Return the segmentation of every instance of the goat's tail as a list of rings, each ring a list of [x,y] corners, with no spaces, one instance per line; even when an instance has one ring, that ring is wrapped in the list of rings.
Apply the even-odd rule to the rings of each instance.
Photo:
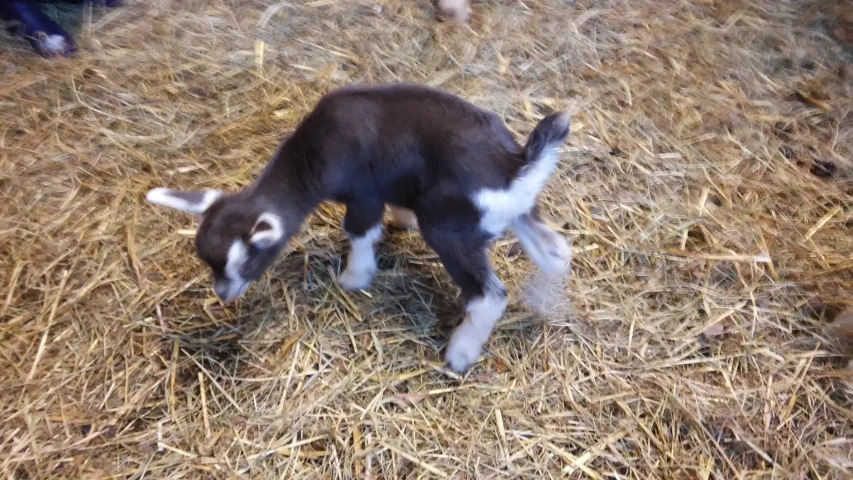
[[[569,134],[570,115],[566,112],[557,112],[546,117],[539,122],[529,136],[523,151],[526,163],[512,183],[511,188],[515,197],[527,201],[533,200],[544,187],[548,179],[555,169],[559,160],[556,148],[565,141]]]
[[[544,160],[548,157],[550,153],[566,140],[570,132],[570,122],[571,118],[568,112],[560,111],[547,116],[539,122],[529,136],[528,140],[524,148],[524,154],[528,164],[534,164]],[[556,158],[552,160],[556,165]]]
[[[539,218],[535,206],[536,198],[555,169],[559,160],[557,149],[569,136],[570,115],[564,111],[549,115],[539,122],[529,136],[524,152],[527,162],[518,176],[514,179],[510,188],[512,197],[520,204],[530,203],[530,208],[523,212],[513,221],[511,228],[518,235],[524,250],[534,261],[541,270],[549,275],[564,271],[571,261],[571,249],[560,235],[545,225]]]

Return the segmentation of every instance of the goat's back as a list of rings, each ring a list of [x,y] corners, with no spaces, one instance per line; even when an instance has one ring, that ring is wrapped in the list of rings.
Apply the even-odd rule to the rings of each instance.
[[[481,188],[506,188],[524,163],[523,151],[499,117],[449,93],[418,85],[398,84],[372,87],[346,87],[329,93],[320,100],[314,110],[299,126],[290,140],[290,152],[311,164],[310,172],[324,175],[323,184],[330,188],[329,196],[338,197],[353,190],[374,187],[389,197],[410,196],[431,187],[458,189],[464,195]],[[394,203],[394,197],[385,200]]]

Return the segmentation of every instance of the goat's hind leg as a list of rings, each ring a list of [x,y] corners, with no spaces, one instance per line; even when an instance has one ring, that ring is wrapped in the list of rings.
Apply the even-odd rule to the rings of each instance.
[[[572,249],[563,237],[544,223],[534,208],[533,212],[520,216],[510,226],[519,238],[522,248],[543,273],[530,279],[523,293],[524,302],[540,314],[548,316],[563,316],[568,314],[569,303],[565,295],[565,282],[570,272],[572,256]]]
[[[520,216],[511,223],[510,229],[516,233],[524,251],[544,274],[551,276],[564,273],[570,266],[572,258],[572,249],[563,237],[544,223],[539,215],[538,210],[534,208],[531,212]]]
[[[438,227],[422,222],[421,229],[424,239],[438,254],[447,272],[460,288],[465,305],[465,317],[453,332],[445,353],[445,357],[451,369],[457,372],[463,372],[470,368],[479,358],[483,345],[487,342],[496,324],[502,316],[507,305],[507,291],[493,271],[488,258],[489,236],[477,229],[472,230],[470,225],[442,226]]]

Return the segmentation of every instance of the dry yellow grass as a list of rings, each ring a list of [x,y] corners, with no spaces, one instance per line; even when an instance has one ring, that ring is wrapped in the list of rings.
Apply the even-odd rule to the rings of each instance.
[[[0,471],[4,478],[625,478],[644,479],[849,478],[853,469],[853,390],[844,350],[831,344],[825,325],[852,301],[853,86],[846,2],[672,0],[476,1],[470,28],[436,21],[430,2],[410,0],[214,1],[136,0],[114,11],[78,7],[80,55],[72,60],[40,60],[20,40],[0,37],[0,339]],[[146,205],[143,194],[152,186],[239,188],[258,174],[280,139],[328,89],[349,83],[415,81],[448,89],[500,114],[523,136],[549,108],[575,105],[575,129],[542,204],[576,246],[568,316],[541,320],[516,301],[532,270],[508,237],[495,249],[494,262],[515,298],[477,367],[461,379],[449,376],[439,352],[459,314],[449,279],[417,234],[396,233],[381,243],[382,268],[369,294],[344,295],[332,282],[345,246],[340,209],[330,205],[317,212],[272,273],[230,308],[214,300],[205,268],[192,254],[193,219]]]

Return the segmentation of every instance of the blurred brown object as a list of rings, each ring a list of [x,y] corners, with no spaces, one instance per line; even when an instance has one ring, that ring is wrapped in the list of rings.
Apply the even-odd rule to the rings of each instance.
[[[826,327],[825,331],[830,340],[837,343],[841,346],[847,349],[853,349],[853,308],[849,308],[840,314]]]

